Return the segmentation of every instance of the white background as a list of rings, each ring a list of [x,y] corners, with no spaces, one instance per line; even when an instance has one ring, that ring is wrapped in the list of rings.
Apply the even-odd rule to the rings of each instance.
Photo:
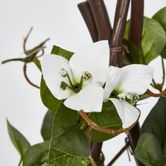
[[[78,0],[21,0],[0,0],[0,61],[10,58],[17,57],[23,57],[22,42],[24,37],[31,26],[34,26],[34,30],[29,41],[29,48],[37,44],[48,37],[52,38],[47,44],[46,52],[50,52],[52,44],[56,44],[67,49],[74,51],[92,42],[86,27],[77,7]],[[22,64],[18,62],[19,63],[12,63],[4,65],[0,65],[0,164],[4,166],[16,166],[19,160],[19,156],[9,139],[6,126],[6,118],[18,129],[21,131],[30,142],[32,144],[42,141],[40,134],[40,129],[43,117],[45,113],[46,109],[41,102],[39,90],[28,85],[24,79],[22,71]],[[106,161],[109,161],[124,144],[124,135],[121,135],[104,144],[104,152],[106,152]],[[145,15],[150,17],[159,9],[164,6],[166,6],[166,2],[162,0],[145,0]],[[153,98],[142,102],[140,106],[142,113],[140,121],[141,123],[157,100]],[[135,164],[133,158],[131,162],[128,161],[127,153],[124,153],[120,159],[113,165],[118,166],[134,166]],[[40,81],[40,74],[36,68],[30,64],[28,72],[32,80],[38,84]],[[114,13],[116,0],[105,0],[111,21],[112,23]],[[158,80],[161,76],[159,66],[160,60],[159,58],[152,64],[156,69],[156,77]]]

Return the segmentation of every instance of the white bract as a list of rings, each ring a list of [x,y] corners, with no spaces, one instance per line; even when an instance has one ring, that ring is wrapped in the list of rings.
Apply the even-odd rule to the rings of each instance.
[[[110,100],[111,100],[115,107],[122,121],[123,127],[123,128],[127,128],[137,121],[139,117],[140,113],[138,109],[134,106],[132,105],[135,105],[139,99],[139,95],[144,94],[147,90],[149,87],[152,80],[153,74],[152,68],[148,67],[147,65],[133,64],[121,68],[110,66],[109,69],[106,82],[105,88],[104,99],[105,101]]]
[[[72,109],[77,110],[83,109],[87,112],[100,112],[102,108],[103,98],[104,91],[103,86],[106,80],[106,72],[108,71],[109,63],[109,52],[108,41],[101,41],[92,44],[84,48],[73,54],[69,61],[63,57],[56,55],[44,55],[42,62],[42,70],[44,79],[47,85],[51,92],[57,99],[62,100],[64,99],[64,105]]]
[[[123,125],[123,128],[128,128],[138,120],[140,113],[138,109],[134,105],[138,100],[139,95],[145,93],[149,86],[151,82],[152,78],[152,69],[145,65],[129,65],[121,68],[110,66],[109,68],[109,48],[108,41],[101,41],[92,44],[89,46],[84,48],[73,54],[69,61],[62,56],[54,55],[44,55],[42,62],[42,70],[44,79],[47,85],[51,92],[56,98],[60,100],[64,100],[64,105],[67,107],[78,111],[82,109],[87,112],[101,112],[103,102],[111,101],[114,105],[118,113]]]

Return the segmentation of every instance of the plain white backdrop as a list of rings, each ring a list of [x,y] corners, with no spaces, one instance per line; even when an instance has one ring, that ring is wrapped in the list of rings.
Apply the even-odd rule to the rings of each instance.
[[[32,33],[28,45],[30,49],[33,45],[34,46],[48,37],[52,38],[47,44],[46,52],[50,52],[52,45],[56,44],[69,50],[74,51],[92,42],[84,22],[77,7],[80,0],[11,0],[0,0],[0,61],[10,58],[17,57],[23,57],[22,43],[23,39],[31,26],[35,27]],[[19,156],[9,139],[6,126],[6,118],[18,129],[19,129],[30,142],[32,144],[34,144],[42,141],[40,134],[40,129],[43,117],[47,109],[45,108],[40,99],[40,95],[39,90],[34,88],[27,84],[27,83],[24,79],[22,71],[22,63],[17,62],[4,65],[0,65],[0,163],[4,166],[16,166],[19,160]],[[106,155],[106,161],[108,162],[118,151],[124,144],[125,135],[122,134],[117,137],[104,143],[103,149]],[[150,17],[158,10],[166,5],[166,2],[162,0],[145,0],[145,15]],[[141,102],[140,107],[142,113],[140,121],[141,124],[154,104],[156,103],[157,99],[152,98]],[[129,163],[128,158],[126,151],[114,165],[117,166],[135,166],[134,159]],[[36,68],[32,65],[29,65],[28,72],[32,80],[38,84],[40,81],[40,74]],[[105,0],[109,15],[112,23],[115,9],[116,0]],[[157,80],[161,79],[160,59],[158,57],[152,64],[155,69],[155,76]]]

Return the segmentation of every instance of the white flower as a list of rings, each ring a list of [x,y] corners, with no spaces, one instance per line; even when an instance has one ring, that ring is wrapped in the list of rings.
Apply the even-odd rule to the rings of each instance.
[[[122,122],[123,128],[127,128],[134,124],[138,120],[140,113],[138,109],[134,105],[138,101],[139,95],[145,93],[149,86],[151,82],[152,78],[152,69],[145,65],[129,65],[121,68],[110,66],[109,68],[109,48],[108,41],[100,41],[82,49],[77,52],[71,57],[69,61],[63,57],[56,55],[44,55],[42,62],[42,70],[44,79],[47,85],[51,92],[56,98],[60,100],[64,100],[64,105],[67,107],[78,111],[82,109],[87,112],[100,112],[102,108],[103,101],[107,101],[109,100],[113,103]]]
[[[115,107],[118,113],[123,125],[123,128],[128,128],[138,120],[140,114],[139,110],[135,107],[133,105],[138,101],[139,97],[139,95],[144,94],[149,87],[152,80],[153,73],[151,68],[146,65],[134,64],[133,65],[129,65],[121,68],[111,66],[109,69],[108,73],[105,87],[104,100],[111,100]],[[112,97],[109,96],[111,95]]]
[[[74,54],[69,61],[63,57],[56,55],[44,55],[42,62],[42,70],[44,79],[47,85],[51,92],[57,99],[61,100],[65,100],[64,103],[65,106],[75,110],[83,109],[87,112],[100,112],[102,109],[103,97],[104,91],[103,87],[106,80],[106,73],[108,69],[109,65],[109,50],[108,41],[100,41],[93,44],[80,50]]]

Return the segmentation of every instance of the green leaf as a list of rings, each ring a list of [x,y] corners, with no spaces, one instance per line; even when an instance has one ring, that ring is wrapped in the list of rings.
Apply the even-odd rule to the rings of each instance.
[[[149,166],[163,166],[162,153],[160,145],[156,138],[155,138],[153,134],[149,133],[146,133],[142,134],[138,142],[137,147],[135,153],[135,157],[136,155],[137,159],[141,161],[144,165]]]
[[[161,9],[153,16],[153,20],[154,19],[159,22],[165,31],[166,33],[166,7],[165,7]],[[166,58],[166,45],[161,54],[163,58]]]
[[[84,132],[77,127],[75,127],[68,130],[68,131],[56,137],[53,137],[51,141],[52,142],[51,147],[51,149],[55,149],[64,153],[67,154],[78,157],[83,158],[88,158],[89,154],[89,144],[87,139],[83,133]]]
[[[47,141],[45,142],[43,142],[35,145],[29,148],[27,152],[25,154],[23,158],[23,166],[40,166],[46,162],[47,162],[49,149],[49,142]]]
[[[159,56],[163,49],[166,43],[166,34],[164,30],[160,24],[156,21],[154,19],[146,18],[145,16],[144,20],[143,29],[142,39],[143,38],[141,43],[142,47],[143,55],[144,56],[143,61],[144,62],[147,64],[152,60],[158,56]]]
[[[53,124],[52,135],[52,137],[50,143],[49,163],[50,163],[57,166],[66,166],[70,164],[70,166],[75,166],[79,165],[83,166],[88,164],[85,164],[88,159],[89,153],[89,147],[88,142],[82,130],[80,130],[79,125],[79,116],[78,112],[71,110],[63,105],[62,104],[60,108],[58,111],[55,116]]]
[[[166,97],[160,97],[160,98],[157,103],[153,108],[144,122],[142,127],[141,129],[141,133],[148,132],[153,133],[153,134],[159,141],[161,143],[163,142],[166,135],[166,105]]]
[[[89,114],[91,115],[89,116],[92,121],[93,121],[101,127],[106,128],[117,129],[122,128],[122,124],[121,120],[118,115],[116,109],[112,103],[111,101],[107,102],[103,104],[102,112],[100,113],[94,112]],[[116,135],[110,135],[103,133],[102,133],[98,131],[93,131],[92,134],[91,138],[93,142],[101,142],[109,139],[114,137]]]
[[[142,55],[141,51],[135,44],[128,40],[125,40],[124,38],[123,43],[123,44],[127,46],[129,52],[127,53],[126,53],[124,65],[125,63],[126,65],[129,64],[139,64],[139,61]]]
[[[50,157],[48,161],[49,162],[49,166],[88,166],[89,160],[86,158],[82,158],[69,155],[63,153],[58,151],[55,149],[51,149],[50,152]]]
[[[31,146],[30,144],[24,136],[15,128],[7,121],[8,130],[10,138],[13,144],[20,154],[22,159],[23,156],[29,148]]]
[[[144,18],[143,29],[141,45],[142,49],[143,56],[140,57],[140,61],[138,62],[142,63],[147,64],[155,58],[160,55],[160,54],[165,46],[166,42],[166,34],[163,28],[156,20],[145,17]],[[125,34],[125,38],[128,39],[129,33],[129,22],[127,22]]]
[[[66,107],[62,104],[55,116],[54,118],[53,127],[52,137],[55,137],[60,135],[64,133],[70,129],[71,128],[76,126],[79,122],[79,116],[78,112],[70,109]]]
[[[64,57],[69,60],[74,53],[70,51],[64,49],[58,46],[54,45],[52,49],[51,54],[59,55]]]
[[[42,76],[41,80],[40,91],[41,98],[43,103],[48,109],[52,111],[57,112],[59,108],[63,102],[62,100],[59,100],[54,97],[48,88]]]
[[[144,137],[140,137],[139,142],[140,142],[138,145],[135,153],[139,160],[143,162],[148,162],[150,157],[153,163],[161,163],[164,161],[166,161],[165,149],[166,141],[166,97],[160,97],[160,98],[157,103],[153,108],[147,117],[141,129],[141,134],[148,133],[152,134],[151,135],[146,137],[150,137],[148,138],[153,140],[152,141],[150,141],[154,143],[150,143],[147,141],[145,142],[145,136]],[[156,156],[157,155],[152,153],[155,153],[157,152],[162,154],[162,158],[160,155],[158,159]],[[152,148],[154,149],[149,156],[149,152],[148,148]],[[144,149],[144,151],[141,150],[142,146],[144,146],[148,147]],[[160,157],[160,162],[158,161],[159,159]],[[152,136],[150,136],[153,135],[153,139]],[[161,166],[163,166],[162,163]],[[165,163],[166,165],[166,162]]]
[[[55,116],[55,113],[51,111],[47,111],[47,112],[43,120],[41,131],[41,134],[44,140],[47,141],[45,140],[50,140],[51,138],[51,134],[53,121]]]
[[[166,7],[164,7],[161,9],[155,14],[154,15],[152,18],[159,22],[161,24],[165,31],[166,31]]]

